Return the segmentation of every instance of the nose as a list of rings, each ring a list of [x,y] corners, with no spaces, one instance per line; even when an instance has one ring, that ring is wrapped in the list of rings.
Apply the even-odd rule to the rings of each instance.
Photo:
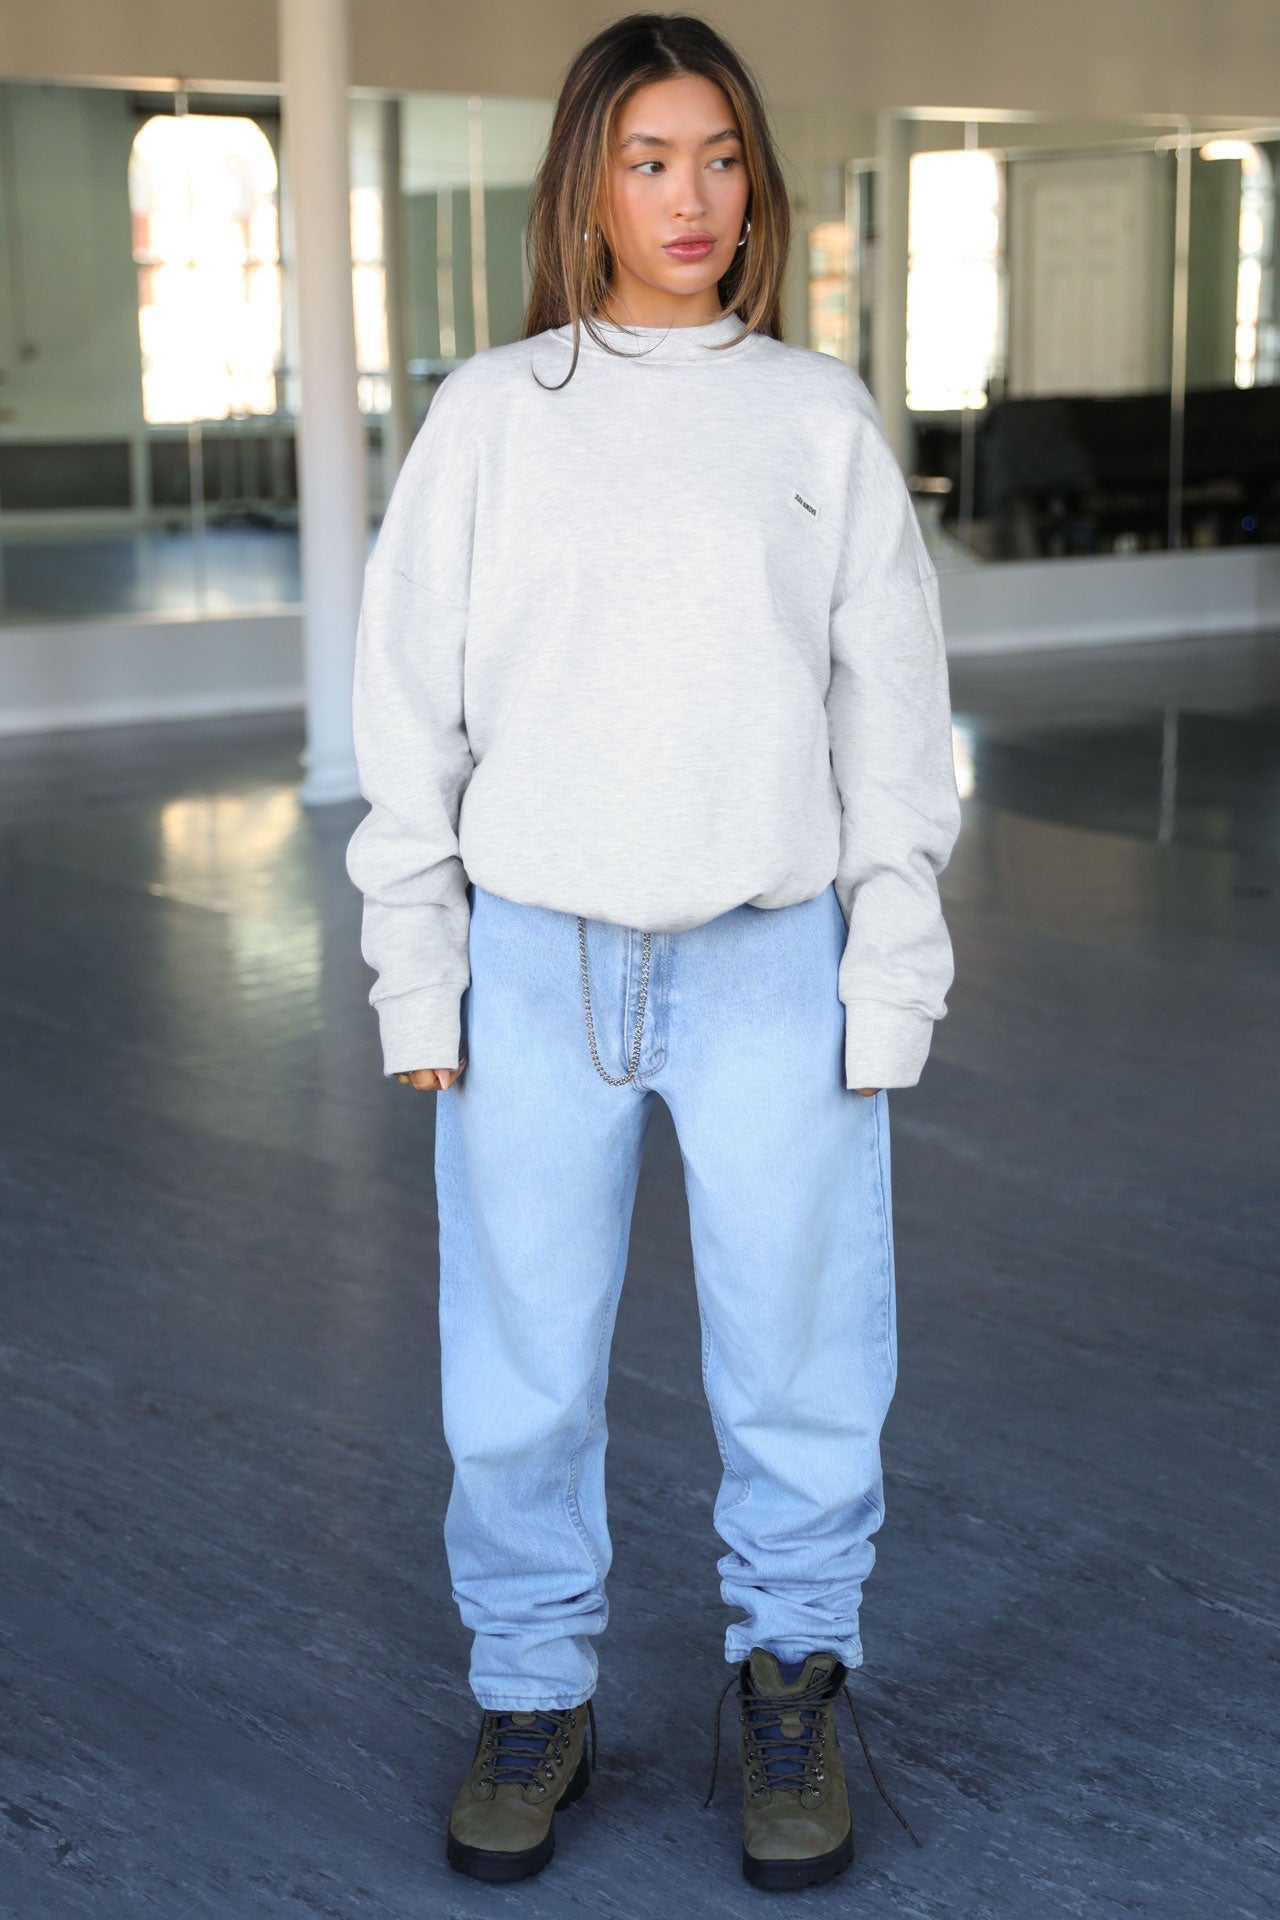
[[[704,212],[707,198],[696,163],[685,169],[673,169],[671,177],[673,181],[671,207],[672,213],[690,216]]]

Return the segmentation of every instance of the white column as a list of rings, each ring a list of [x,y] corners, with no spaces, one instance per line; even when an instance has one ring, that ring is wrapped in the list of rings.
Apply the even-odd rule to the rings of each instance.
[[[397,96],[388,96],[380,103],[381,177],[383,204],[383,250],[389,357],[390,406],[384,426],[385,495],[388,499],[413,437],[412,401],[407,370],[404,318],[405,292],[405,261],[401,102]]]
[[[887,438],[904,470],[910,457],[912,438],[906,405],[905,349],[908,264],[907,229],[909,170],[913,128],[906,116],[889,112],[877,116],[877,243],[878,255],[872,345],[872,387]]]
[[[349,209],[348,56],[345,0],[277,0],[285,136],[291,189],[300,390],[298,461],[307,733],[300,798],[309,805],[352,799],[359,791],[352,739],[351,699],[355,641],[366,551],[367,492],[364,431],[357,403]]]

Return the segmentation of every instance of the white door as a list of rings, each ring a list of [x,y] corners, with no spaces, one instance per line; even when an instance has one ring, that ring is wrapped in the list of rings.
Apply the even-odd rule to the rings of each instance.
[[[1170,375],[1173,158],[1151,154],[1012,161],[1008,168],[1009,393],[1018,395],[1103,394],[1167,389]]]

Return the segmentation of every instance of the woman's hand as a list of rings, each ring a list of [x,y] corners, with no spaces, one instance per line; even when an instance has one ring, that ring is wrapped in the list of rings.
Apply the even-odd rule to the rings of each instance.
[[[422,1069],[398,1073],[394,1076],[398,1082],[423,1091],[445,1090],[452,1086],[467,1064],[467,1057],[464,1053],[457,1068]]]
[[[873,1088],[862,1089],[856,1090],[864,1097],[872,1097],[881,1089]]]

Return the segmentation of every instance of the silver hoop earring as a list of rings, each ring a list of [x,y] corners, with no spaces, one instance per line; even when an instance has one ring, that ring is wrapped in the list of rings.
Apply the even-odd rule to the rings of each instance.
[[[737,244],[737,248],[744,246],[751,230],[751,222],[749,218],[746,221],[746,231]]]

